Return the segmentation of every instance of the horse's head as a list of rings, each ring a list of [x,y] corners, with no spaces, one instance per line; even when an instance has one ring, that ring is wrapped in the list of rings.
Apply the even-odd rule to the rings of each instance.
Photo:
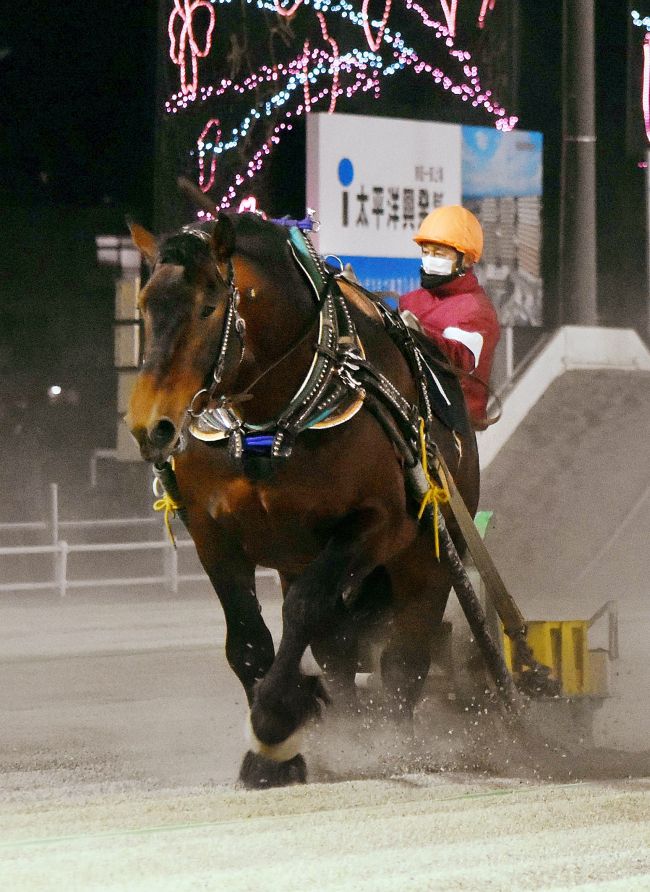
[[[159,461],[167,457],[178,441],[193,398],[207,383],[221,354],[228,363],[236,365],[241,358],[239,335],[232,325],[225,351],[221,349],[229,317],[236,308],[237,296],[234,285],[232,259],[235,248],[234,226],[228,216],[220,214],[211,235],[199,228],[188,227],[158,243],[152,235],[136,224],[131,227],[132,239],[151,266],[151,275],[139,298],[139,310],[144,323],[144,350],[143,363],[132,393],[126,420],[145,460]]]
[[[292,255],[285,228],[249,213],[231,214],[220,213],[211,231],[189,226],[158,242],[150,233],[135,224],[131,229],[133,240],[152,268],[149,281],[140,293],[139,306],[144,325],[144,360],[133,390],[126,420],[145,460],[159,461],[168,456],[178,442],[190,410],[203,409],[206,395],[216,398],[243,389],[292,345],[317,314],[312,293]],[[244,326],[247,351],[244,356]]]

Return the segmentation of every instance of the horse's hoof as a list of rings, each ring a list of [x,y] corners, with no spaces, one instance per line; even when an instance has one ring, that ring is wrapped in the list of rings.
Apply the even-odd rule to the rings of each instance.
[[[246,789],[261,789],[306,783],[307,777],[306,763],[302,755],[298,754],[289,760],[281,762],[274,761],[249,750],[245,755],[239,773],[239,779]]]

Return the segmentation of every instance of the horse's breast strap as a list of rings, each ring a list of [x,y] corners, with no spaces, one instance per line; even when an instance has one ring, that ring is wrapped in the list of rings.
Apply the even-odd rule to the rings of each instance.
[[[330,278],[327,282],[319,316],[318,338],[312,362],[304,380],[280,416],[264,424],[254,425],[243,422],[236,409],[230,406],[220,406],[209,408],[193,419],[188,429],[195,438],[210,442],[229,439],[235,456],[247,451],[266,454],[276,458],[288,455],[298,434],[305,429],[325,429],[342,424],[354,417],[364,404],[351,373],[357,369],[357,360],[365,361],[365,354],[344,299]]]

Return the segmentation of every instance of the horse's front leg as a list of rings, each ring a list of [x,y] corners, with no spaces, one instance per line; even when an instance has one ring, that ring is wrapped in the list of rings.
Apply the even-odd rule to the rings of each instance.
[[[283,634],[274,663],[257,687],[250,715],[251,750],[245,756],[240,772],[240,779],[248,787],[275,786],[306,781],[306,766],[300,751],[300,729],[309,718],[319,713],[322,704],[328,702],[328,696],[319,677],[304,675],[300,669],[300,662],[306,648],[322,627],[330,620],[336,608],[385,557],[385,551],[391,541],[386,511],[378,510],[358,515],[343,523],[320,554],[288,589],[283,606]]]
[[[262,616],[261,609],[255,590],[255,566],[242,553],[237,543],[222,533],[210,536],[196,535],[195,542],[199,558],[218,596],[224,612],[226,623],[225,653],[230,666],[243,685],[250,708],[253,702],[256,685],[272,665],[274,657],[274,646],[271,634]]]

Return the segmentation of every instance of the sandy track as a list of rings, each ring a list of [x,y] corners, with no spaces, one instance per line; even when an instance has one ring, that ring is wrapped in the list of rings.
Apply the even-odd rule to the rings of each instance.
[[[7,600],[0,607],[2,649],[0,705],[0,891],[49,890],[196,890],[318,890],[571,889],[650,889],[650,783],[646,780],[543,784],[548,778],[607,777],[649,774],[648,758],[634,769],[616,764],[611,772],[566,759],[563,751],[532,753],[513,746],[490,714],[464,714],[464,721],[432,704],[423,708],[421,745],[401,747],[380,731],[326,717],[327,736],[315,731],[304,748],[314,780],[368,778],[280,791],[245,792],[223,784],[235,776],[242,752],[243,697],[220,652],[224,624],[211,599],[104,601],[98,595],[68,602]],[[278,605],[270,603],[265,612],[277,633]]]
[[[359,781],[253,793],[224,788],[150,792],[126,788],[117,791],[99,788],[67,802],[22,799],[3,808],[0,851],[0,884],[4,889],[137,890],[215,889],[242,892],[246,890],[354,890],[565,889],[650,890],[650,783],[641,781],[563,785],[528,785],[510,781],[478,780],[465,776],[448,777],[415,775],[383,781]]]

